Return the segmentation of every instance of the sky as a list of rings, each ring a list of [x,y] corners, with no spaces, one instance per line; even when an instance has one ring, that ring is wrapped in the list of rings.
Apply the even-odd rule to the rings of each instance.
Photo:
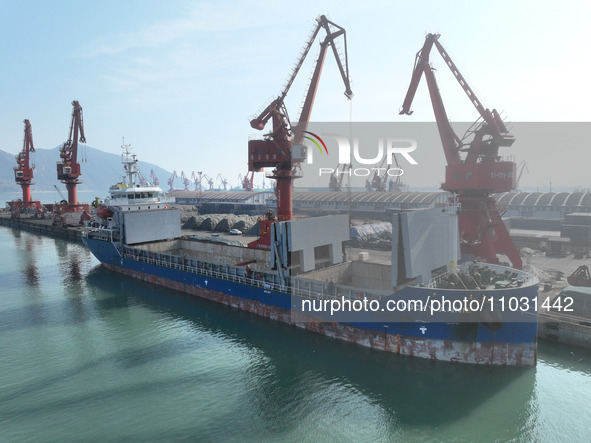
[[[354,122],[429,122],[435,120],[425,84],[419,85],[412,116],[398,116],[410,80],[415,54],[423,44],[426,33],[441,33],[440,40],[484,105],[499,110],[512,122],[591,122],[590,56],[587,36],[591,5],[578,1],[388,1],[368,0],[361,2],[323,1],[254,1],[250,0],[192,1],[115,0],[91,1],[35,0],[24,2],[0,0],[0,91],[0,149],[15,154],[22,148],[23,118],[31,121],[35,148],[55,148],[68,138],[72,100],[78,100],[83,108],[87,145],[119,155],[123,136],[141,160],[190,176],[193,171],[201,171],[211,177],[224,176],[232,186],[247,172],[247,145],[249,138],[263,135],[250,127],[249,120],[278,95],[318,15],[323,14],[345,29],[354,98],[349,102],[343,94],[344,87],[332,55],[328,54],[312,113],[311,121]],[[557,147],[564,156],[515,143],[507,152],[529,166],[520,183],[525,187],[566,186],[590,188],[591,137],[581,137],[581,141]],[[450,120],[474,122],[478,114],[438,55],[431,57]],[[444,160],[441,146],[431,146],[432,155],[424,155],[426,168],[409,179],[413,186],[429,186],[443,178]],[[292,118],[298,114],[317,52],[316,43],[285,101]],[[262,181],[262,174],[258,174],[254,184]]]

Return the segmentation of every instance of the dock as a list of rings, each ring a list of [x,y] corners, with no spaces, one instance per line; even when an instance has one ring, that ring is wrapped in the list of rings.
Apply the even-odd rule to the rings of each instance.
[[[538,318],[539,325],[538,332],[538,338],[547,341],[591,349],[591,296],[587,297],[584,304],[575,306],[572,312],[565,310],[566,306],[564,298],[567,294],[563,294],[561,302],[550,311],[539,309]],[[569,253],[562,257],[549,257],[542,253],[536,251],[523,261],[538,275],[541,281],[538,302],[540,308],[544,302],[555,300],[563,291],[572,289],[581,293],[583,300],[587,292],[591,293],[591,288],[569,286],[566,280],[581,264],[591,264],[589,257],[580,258],[576,253]]]
[[[80,217],[80,213],[75,213],[65,214],[66,224],[54,224],[54,217],[40,218],[36,218],[31,215],[23,215],[19,218],[12,218],[10,213],[2,212],[0,215],[0,225],[32,232],[38,234],[66,239],[76,241],[81,241],[84,225],[76,224]]]

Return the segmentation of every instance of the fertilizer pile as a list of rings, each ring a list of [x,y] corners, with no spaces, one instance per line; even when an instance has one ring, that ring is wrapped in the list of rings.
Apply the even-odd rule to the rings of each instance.
[[[231,229],[237,229],[244,233],[250,232],[257,223],[257,217],[248,215],[220,214],[208,214],[206,215],[192,215],[183,223],[182,228],[187,229],[222,232],[227,232]]]

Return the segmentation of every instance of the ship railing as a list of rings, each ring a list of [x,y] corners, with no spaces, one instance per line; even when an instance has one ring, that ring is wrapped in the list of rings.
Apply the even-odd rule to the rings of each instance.
[[[122,254],[123,258],[186,272],[210,277],[289,294],[305,298],[330,299],[340,299],[344,298],[352,301],[357,299],[380,300],[392,291],[377,291],[361,290],[355,287],[338,284],[332,284],[301,278],[295,278],[282,285],[277,274],[260,270],[252,270],[247,274],[246,269],[242,267],[212,263],[204,261],[181,257],[164,253],[133,248],[123,247]]]
[[[146,263],[158,266],[220,279],[258,287],[265,289],[281,290],[281,286],[276,274],[263,271],[252,270],[247,274],[246,270],[242,267],[212,263],[200,260],[190,259],[168,254],[126,247],[124,246],[121,254],[123,258]],[[283,292],[288,292],[287,288],[283,288]]]
[[[339,284],[322,282],[315,280],[311,280],[303,278],[293,278],[292,283],[291,294],[297,296],[310,299],[335,300],[341,300],[343,299],[351,301],[360,300],[381,300],[386,296],[391,295],[392,291],[387,290],[379,291],[363,290],[357,287]]]
[[[113,231],[114,230],[106,229],[93,228],[83,231],[82,235],[85,237],[104,241],[108,242],[112,242],[119,239],[114,238]]]

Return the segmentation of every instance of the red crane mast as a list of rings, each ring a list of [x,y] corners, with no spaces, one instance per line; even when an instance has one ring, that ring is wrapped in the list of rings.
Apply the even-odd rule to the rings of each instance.
[[[78,206],[76,185],[83,182],[79,178],[81,174],[80,165],[77,160],[78,142],[85,143],[82,108],[78,101],[72,101],[73,109],[71,119],[70,130],[68,140],[64,143],[60,149],[60,155],[61,161],[57,163],[57,177],[61,182],[65,184],[68,192],[68,204],[71,206]]]
[[[34,184],[33,180],[34,176],[33,172],[34,166],[31,166],[30,161],[30,153],[35,152],[33,141],[31,125],[28,119],[24,119],[24,134],[23,147],[20,153],[16,157],[17,165],[14,169],[16,183],[22,187],[22,203],[32,203],[31,196],[30,185]]]
[[[502,160],[498,153],[500,147],[510,147],[516,139],[507,129],[498,112],[484,108],[439,41],[439,34],[427,34],[423,48],[416,55],[412,78],[400,114],[412,115],[411,105],[421,78],[424,74],[426,79],[435,116],[447,163],[445,178],[442,189],[457,194],[461,209],[459,216],[460,239],[462,252],[479,257],[490,263],[498,263],[497,252],[506,254],[514,267],[520,269],[522,264],[519,252],[514,245],[503,222],[493,194],[515,189],[516,177],[516,166],[514,162]],[[482,117],[471,127],[463,138],[458,137],[450,124],[429,58],[433,44],[435,46],[472,103]]]
[[[305,148],[300,148],[292,151],[292,141],[294,146],[301,144],[304,132],[307,128],[327,50],[330,46],[334,55],[345,86],[345,96],[350,99],[353,95],[350,86],[345,30],[322,15],[316,19],[316,25],[304,47],[281,94],[267,106],[259,116],[251,120],[251,127],[258,130],[263,130],[268,121],[272,120],[273,129],[271,133],[266,135],[264,140],[253,140],[249,141],[248,153],[249,157],[249,171],[256,172],[261,172],[264,167],[274,167],[273,175],[269,178],[277,180],[276,192],[277,196],[277,217],[279,221],[291,219],[292,215],[292,182],[295,177],[292,169],[305,159]],[[284,100],[318,34],[323,28],[327,35],[320,45],[320,51],[305,99],[297,125],[292,128],[285,107]],[[344,45],[344,58],[339,53],[336,46],[336,39],[343,35]]]
[[[160,185],[159,184],[159,181],[153,170],[151,170],[150,175],[151,182],[156,186]]]

